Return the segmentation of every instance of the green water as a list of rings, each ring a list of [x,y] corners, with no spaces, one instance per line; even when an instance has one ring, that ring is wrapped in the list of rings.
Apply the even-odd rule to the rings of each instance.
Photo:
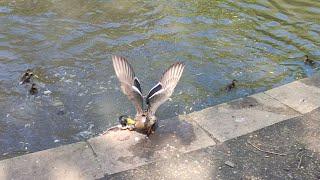
[[[183,61],[186,65],[185,72],[171,100],[162,106],[157,113],[160,119],[190,112],[230,100],[266,90],[311,75],[317,71],[318,65],[311,67],[303,63],[303,55],[308,54],[313,60],[319,60],[320,52],[320,0],[278,0],[214,1],[210,0],[186,1],[117,1],[103,0],[97,1],[69,0],[0,1],[0,158],[41,150],[89,138],[116,124],[118,116],[122,114],[134,114],[134,107],[119,90],[118,83],[111,64],[111,54],[123,55],[130,60],[141,82],[145,93],[157,82],[162,72],[175,61]],[[34,79],[40,90],[38,96],[29,96],[28,91],[30,86],[26,85],[18,86],[20,75],[28,68],[32,68],[39,77]],[[233,79],[237,79],[239,83],[236,89],[228,93],[223,89]],[[43,95],[46,90],[53,92],[48,95]]]

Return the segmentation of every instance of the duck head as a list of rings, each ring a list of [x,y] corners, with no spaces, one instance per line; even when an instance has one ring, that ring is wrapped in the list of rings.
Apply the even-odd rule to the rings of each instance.
[[[304,62],[308,62],[310,60],[308,55],[305,55],[305,59]]]
[[[24,75],[26,77],[32,77],[34,75],[31,69],[27,69]]]
[[[123,127],[126,126],[135,125],[136,121],[135,120],[130,118],[130,117],[126,115],[123,115],[119,117],[119,122]]]
[[[233,79],[232,82],[232,84],[236,84],[234,83],[239,82],[235,79]]]

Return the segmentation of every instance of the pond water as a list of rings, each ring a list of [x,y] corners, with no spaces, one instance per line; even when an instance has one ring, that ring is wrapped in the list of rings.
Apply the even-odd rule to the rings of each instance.
[[[28,0],[22,1],[2,0],[0,6],[0,159],[45,149],[82,140],[96,135],[109,127],[116,125],[118,116],[124,114],[134,115],[134,107],[120,91],[111,62],[111,55],[122,55],[130,60],[141,82],[145,93],[157,82],[162,72],[175,61],[183,61],[186,65],[185,72],[170,101],[161,106],[157,113],[162,119],[198,110],[233,99],[259,92],[311,75],[317,71],[318,66],[311,67],[303,63],[303,56],[307,54],[316,61],[320,57],[320,0],[269,0],[245,1],[227,0],[216,1],[208,0],[145,1],[77,0]],[[34,81],[40,89],[37,96],[29,95],[30,85],[18,85],[20,77],[27,68],[32,68],[37,76]],[[233,78],[239,81],[236,89],[226,93],[224,88]]]

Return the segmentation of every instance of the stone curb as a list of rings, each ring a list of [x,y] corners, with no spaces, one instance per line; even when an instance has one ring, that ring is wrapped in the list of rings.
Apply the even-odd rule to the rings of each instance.
[[[320,107],[320,88],[318,76],[297,81],[257,94],[225,103],[183,116],[181,116],[159,121],[159,126],[155,134],[147,138],[143,135],[132,131],[111,131],[104,135],[92,138],[85,142],[80,142],[55,148],[0,161],[0,179],[95,179],[103,177],[106,174],[111,174],[136,168],[149,163],[163,159],[167,159],[185,153],[212,146],[216,144],[254,131],[291,118],[299,116]]]

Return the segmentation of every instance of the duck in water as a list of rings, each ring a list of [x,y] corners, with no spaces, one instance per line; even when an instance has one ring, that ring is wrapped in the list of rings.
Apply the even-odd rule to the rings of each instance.
[[[21,78],[19,84],[21,85],[25,83],[30,83],[30,80],[33,75],[34,75],[31,69],[27,69],[26,71]]]
[[[235,88],[236,84],[237,81],[238,83],[238,81],[234,79],[235,80],[231,80],[233,81],[228,85],[227,85],[225,89],[228,91],[230,91]]]
[[[315,62],[311,59],[310,59],[308,55],[305,55],[304,63],[311,66],[315,65]]]
[[[155,129],[155,124],[157,120],[155,113],[159,106],[168,100],[174,91],[174,90],[182,75],[185,66],[183,63],[177,62],[172,65],[165,71],[157,84],[150,90],[145,99],[147,105],[147,109],[143,109],[143,102],[144,98],[142,94],[142,90],[138,78],[136,77],[132,67],[127,60],[123,57],[117,56],[112,56],[113,66],[117,77],[120,82],[121,89],[122,91],[134,105],[136,110],[136,115],[134,119],[129,118],[128,116],[124,116],[119,119],[121,124],[128,127],[127,129],[145,133],[149,136]]]
[[[33,95],[37,94],[38,92],[38,90],[35,83],[33,83],[29,91],[30,94]]]

